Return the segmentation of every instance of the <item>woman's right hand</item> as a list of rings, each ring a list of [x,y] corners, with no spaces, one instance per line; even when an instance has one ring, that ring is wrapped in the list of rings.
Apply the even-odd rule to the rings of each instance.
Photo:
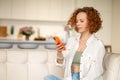
[[[63,58],[62,50],[63,51],[66,49],[64,44],[62,43],[58,43],[60,44],[56,44],[57,53],[57,57],[62,58]]]
[[[61,53],[62,51],[66,49],[64,44],[62,43],[58,43],[60,44],[56,44],[56,46],[57,52]]]

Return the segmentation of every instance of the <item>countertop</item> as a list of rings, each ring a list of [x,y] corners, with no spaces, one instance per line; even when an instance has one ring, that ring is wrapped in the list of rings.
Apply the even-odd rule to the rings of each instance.
[[[55,41],[51,39],[43,41],[41,40],[27,40],[29,41],[24,40],[20,40],[8,39],[0,39],[0,49],[11,49],[9,48],[16,49],[18,48],[23,49],[39,49],[43,48],[48,49],[56,49]],[[64,41],[63,43],[65,44]]]
[[[30,41],[23,40],[19,40],[7,39],[0,39],[0,43],[5,43],[18,44],[22,44],[20,43],[24,44],[22,43],[31,44],[55,44],[55,42],[51,42],[44,40],[46,41],[38,40],[28,40]]]

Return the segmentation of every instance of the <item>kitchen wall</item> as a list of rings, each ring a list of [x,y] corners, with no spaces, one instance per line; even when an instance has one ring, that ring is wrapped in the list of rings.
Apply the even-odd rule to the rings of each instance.
[[[116,5],[119,0],[114,1],[115,0],[76,0],[75,6],[76,8],[86,6],[92,6],[94,7],[100,12],[102,20],[103,20],[103,26],[102,24],[103,28],[100,31],[96,33],[97,37],[98,37],[103,41],[105,45],[111,45],[112,43],[113,51],[118,51],[118,49],[116,49],[116,44],[118,43],[114,43],[117,41],[113,42],[115,41],[113,40],[112,39],[115,34],[115,29],[114,31],[114,35],[113,32],[111,30],[113,26],[112,25],[113,21],[112,23],[112,15],[115,15],[113,14],[112,13],[113,10],[112,9],[113,4]],[[40,35],[47,37],[47,36],[56,35],[54,34],[60,35],[62,39],[66,40],[66,32],[64,30],[64,26],[66,23],[66,22],[50,21],[52,22],[48,21],[31,21],[27,20],[29,21],[25,20],[6,20],[2,19],[1,21],[0,19],[0,25],[7,25],[9,28],[10,30],[10,26],[13,25],[15,26],[15,31],[14,38],[17,39],[17,36],[19,28],[23,26],[33,26],[35,31],[37,31],[37,28],[40,28]],[[31,36],[31,40],[32,39],[37,36],[37,33],[35,33],[35,34]],[[112,1],[116,2],[116,3],[111,3],[113,2]],[[72,11],[71,14],[69,11],[69,15],[71,15]]]
[[[111,20],[113,20],[112,24],[113,22],[112,29],[112,46],[113,52],[118,53],[120,53],[120,38],[119,33],[120,35],[120,16],[119,18],[120,14],[120,8],[119,10],[120,6],[120,0],[113,0],[113,19]]]

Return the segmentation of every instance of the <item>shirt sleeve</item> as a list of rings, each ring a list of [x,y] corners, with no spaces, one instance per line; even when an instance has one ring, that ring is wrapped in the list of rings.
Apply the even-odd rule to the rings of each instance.
[[[57,59],[55,60],[56,66],[60,67],[65,68],[65,59],[63,59],[63,63],[61,64],[57,62]]]
[[[95,51],[94,57],[92,57],[91,62],[91,66],[89,71],[86,76],[85,78],[84,76],[85,80],[88,80],[89,77],[89,80],[103,80],[103,76],[102,78],[103,72],[103,64],[102,66],[104,56],[105,54],[105,50],[104,45],[100,42],[97,46],[96,50]],[[83,78],[83,80],[84,80],[84,79]]]

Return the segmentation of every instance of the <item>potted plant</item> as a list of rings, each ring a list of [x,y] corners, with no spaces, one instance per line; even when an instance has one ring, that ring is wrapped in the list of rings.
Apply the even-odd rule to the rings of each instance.
[[[29,40],[29,38],[34,32],[33,28],[30,26],[26,26],[21,28],[20,29],[19,33],[23,35],[25,35],[25,39],[28,40]]]

